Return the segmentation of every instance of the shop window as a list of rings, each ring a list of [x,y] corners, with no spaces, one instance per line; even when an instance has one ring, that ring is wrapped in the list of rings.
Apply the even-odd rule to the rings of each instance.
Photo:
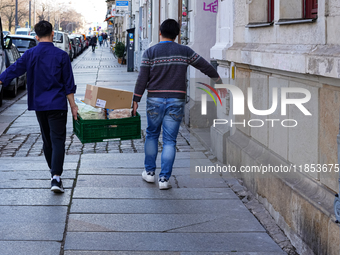
[[[249,28],[261,27],[270,26],[273,24],[274,18],[274,0],[257,0],[255,1],[248,1],[247,6],[248,4],[248,25],[245,26]]]

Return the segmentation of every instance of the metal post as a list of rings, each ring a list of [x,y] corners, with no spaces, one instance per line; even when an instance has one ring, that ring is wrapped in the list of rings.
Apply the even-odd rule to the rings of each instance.
[[[16,0],[15,11],[15,31],[17,29],[18,25],[18,0]]]
[[[34,15],[33,16],[33,22],[35,26],[36,23],[36,0],[34,0],[33,11]]]
[[[29,26],[31,29],[31,0],[29,0]]]

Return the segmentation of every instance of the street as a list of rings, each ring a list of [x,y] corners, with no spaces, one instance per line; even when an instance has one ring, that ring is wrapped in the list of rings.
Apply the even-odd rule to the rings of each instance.
[[[261,254],[266,255],[285,254],[264,228],[229,186],[225,177],[215,175],[194,178],[190,175],[195,166],[212,165],[212,155],[183,123],[177,141],[177,153],[171,180],[174,189],[163,191],[158,189],[158,185],[144,182],[140,176],[143,169],[145,132],[146,124],[146,95],[144,95],[138,109],[142,119],[142,140],[113,141],[83,145],[72,132],[72,116],[68,115],[66,150],[63,180],[66,190],[64,194],[58,195],[50,191],[50,174],[42,152],[42,141],[38,123],[34,112],[27,111],[27,97],[23,96],[9,107],[7,101],[0,112],[0,254],[6,255],[17,254],[77,255],[86,254],[124,254],[147,255],[164,254],[168,255],[181,254]],[[126,66],[119,65],[108,47],[100,47],[94,53],[89,49],[72,62],[77,89],[76,98],[84,99],[86,84],[133,91],[138,72],[126,72]],[[160,167],[160,155],[156,164]],[[160,136],[159,151],[162,150]]]

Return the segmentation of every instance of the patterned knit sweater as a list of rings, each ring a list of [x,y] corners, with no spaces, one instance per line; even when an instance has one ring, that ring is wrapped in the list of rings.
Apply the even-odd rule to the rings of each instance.
[[[221,83],[221,80],[217,72],[212,65],[190,48],[176,43],[167,41],[159,43],[151,47],[144,52],[138,78],[135,86],[134,95],[134,101],[139,102],[146,88],[148,91],[148,97],[185,98],[186,92],[186,74],[188,65],[191,65],[199,70],[211,78],[216,82]]]

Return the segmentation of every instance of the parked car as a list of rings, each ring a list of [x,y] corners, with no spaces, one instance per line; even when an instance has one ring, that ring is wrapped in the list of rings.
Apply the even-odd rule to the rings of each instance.
[[[31,28],[17,28],[15,32],[15,34],[22,35],[30,35],[31,30],[29,29]]]
[[[3,31],[3,33],[4,37],[5,37],[10,34],[11,34],[10,31]]]
[[[80,50],[79,49],[80,44],[76,37],[71,35],[69,38],[73,49],[73,58],[76,58],[79,54]]]
[[[10,37],[6,37],[5,58],[5,60],[6,68],[15,63],[21,56],[16,46],[12,43],[12,39]],[[11,97],[16,97],[17,93],[17,91],[19,87],[26,88],[26,73],[17,78],[13,79],[10,84],[10,85],[5,88],[6,91],[9,91]]]
[[[82,48],[81,52],[83,52],[84,51],[86,47],[86,43],[83,35],[81,34],[74,34],[79,38],[81,45],[81,50]]]
[[[89,46],[89,43],[87,39],[86,34],[80,34],[83,36],[85,44],[85,48],[86,50]]]
[[[29,34],[32,36],[36,36],[36,32],[34,31],[33,31]]]
[[[76,38],[78,45],[78,55],[80,55],[83,51],[84,49],[82,41],[82,37],[80,35],[76,34],[72,34],[71,37],[72,35],[75,39]]]
[[[54,35],[53,40],[54,46],[55,46],[63,50],[69,55],[70,55],[69,37],[68,36],[66,33],[58,31],[54,31]]]
[[[90,41],[91,37],[89,36],[87,36],[86,39],[86,44],[88,48],[90,45]]]
[[[1,84],[0,86],[0,107],[2,106],[3,96],[3,92],[4,90]]]
[[[0,71],[2,72],[4,71],[6,67],[5,62],[5,55],[4,50],[5,52],[5,46],[3,38],[3,32],[2,28],[1,17],[0,18],[0,34],[1,38],[0,43],[1,43],[0,50]],[[0,106],[2,106],[3,92],[4,90],[2,85],[0,85]]]
[[[9,36],[12,40],[12,42],[16,47],[20,53],[22,55],[23,55],[25,51],[38,45],[39,42],[37,40],[34,36],[20,35],[14,34],[16,35],[8,35],[5,39]]]

